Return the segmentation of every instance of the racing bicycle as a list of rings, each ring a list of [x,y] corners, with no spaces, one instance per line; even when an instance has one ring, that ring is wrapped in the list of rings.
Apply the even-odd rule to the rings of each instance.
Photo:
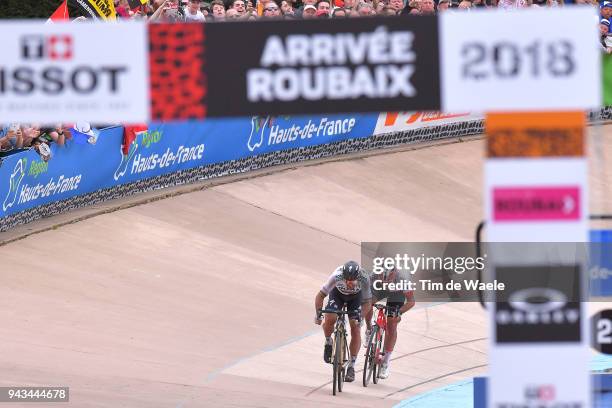
[[[388,308],[387,306],[380,304],[375,304],[372,306],[378,309],[376,320],[372,325],[372,330],[368,342],[365,358],[363,373],[363,386],[367,387],[371,379],[375,385],[378,383],[378,377],[381,364],[383,344],[387,321],[387,317],[385,312]],[[395,306],[392,310],[397,310]]]
[[[319,313],[332,313],[337,315],[338,317],[335,324],[334,330],[332,355],[333,373],[333,395],[336,395],[336,392],[342,392],[344,380],[350,359],[350,355],[348,347],[345,315],[347,315],[346,306],[340,311],[337,310],[321,309]]]

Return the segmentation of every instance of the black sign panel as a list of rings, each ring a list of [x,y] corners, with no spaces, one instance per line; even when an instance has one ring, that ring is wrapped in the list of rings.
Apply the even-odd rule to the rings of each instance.
[[[440,110],[438,19],[434,16],[412,16],[337,20],[273,21],[266,22],[207,24],[206,29],[206,40],[205,60],[208,83],[207,95],[208,105],[207,116],[230,116],[264,114],[291,114],[421,110]]]
[[[581,305],[580,298],[581,292],[580,269],[579,265],[571,266],[523,266],[495,267],[495,278],[506,283],[506,290],[498,294],[495,307],[496,343],[540,343],[577,342],[581,341]]]
[[[604,354],[612,355],[612,310],[606,309],[598,313],[591,318],[592,342],[592,347]]]

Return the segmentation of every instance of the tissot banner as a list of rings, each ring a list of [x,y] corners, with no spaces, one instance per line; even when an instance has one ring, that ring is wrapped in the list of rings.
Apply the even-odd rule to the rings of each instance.
[[[107,25],[101,23],[81,24],[41,24],[37,22],[11,21],[1,23],[2,52],[0,58],[0,123],[29,122],[57,123],[83,121],[103,123],[129,122],[139,122],[148,116],[148,79],[146,41],[146,26],[138,23],[126,23]]]

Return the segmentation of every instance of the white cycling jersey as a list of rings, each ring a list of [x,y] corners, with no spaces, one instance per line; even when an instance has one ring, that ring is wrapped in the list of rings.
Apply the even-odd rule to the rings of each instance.
[[[343,266],[339,266],[330,276],[328,280],[321,289],[321,292],[327,295],[332,291],[334,287],[343,295],[354,295],[362,291],[362,298],[367,299],[371,297],[370,284],[368,274],[362,269],[360,269],[358,277],[354,284],[349,286],[343,276],[342,270]]]

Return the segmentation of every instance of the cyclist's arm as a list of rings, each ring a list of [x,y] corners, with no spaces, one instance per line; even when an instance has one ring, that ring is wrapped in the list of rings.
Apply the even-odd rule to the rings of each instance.
[[[368,299],[364,299],[362,302],[362,315],[365,321],[367,329],[371,329],[371,322],[373,313],[372,308],[372,306],[374,299],[372,298]]]
[[[323,304],[324,300],[327,295],[321,291],[319,291],[316,296],[315,299],[315,310],[317,313],[323,308]]]
[[[406,312],[412,308],[415,304],[414,295],[412,291],[405,291],[404,294],[406,298],[406,301],[399,311],[401,315],[402,314]]]

